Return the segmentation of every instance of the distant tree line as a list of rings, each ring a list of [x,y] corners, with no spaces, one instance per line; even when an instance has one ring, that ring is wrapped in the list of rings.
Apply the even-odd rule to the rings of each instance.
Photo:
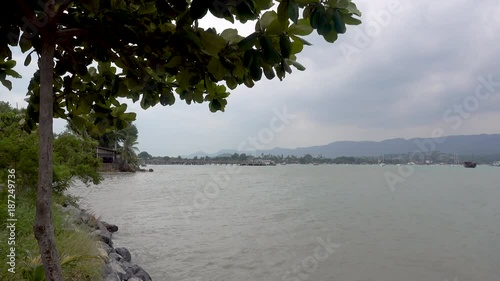
[[[309,154],[300,157],[291,155],[276,155],[266,154],[254,155],[243,153],[224,154],[212,157],[206,156],[187,158],[180,156],[175,157],[163,156],[154,156],[144,151],[138,154],[139,160],[146,164],[157,164],[162,163],[166,164],[193,163],[201,164],[204,162],[217,162],[238,163],[255,160],[268,160],[276,163],[291,164],[350,164],[354,165],[387,163],[388,164],[405,164],[409,163],[420,164],[459,164],[472,159],[480,164],[486,164],[491,163],[500,159],[500,155],[484,155],[478,156],[449,154],[436,151],[428,153],[422,152],[411,152],[403,154],[389,154],[377,156],[356,157],[348,156],[341,156],[333,158],[329,158],[318,155],[314,156]]]

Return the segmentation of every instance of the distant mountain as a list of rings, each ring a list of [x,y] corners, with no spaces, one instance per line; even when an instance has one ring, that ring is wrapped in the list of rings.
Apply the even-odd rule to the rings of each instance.
[[[207,156],[211,157],[223,154],[244,153],[252,155],[260,155],[261,153],[275,155],[294,155],[300,157],[306,154],[310,154],[314,156],[323,155],[323,157],[332,158],[343,156],[351,156],[355,157],[368,156],[379,156],[385,154],[402,154],[410,152],[420,152],[439,151],[444,153],[464,155],[483,155],[500,154],[500,134],[487,135],[486,133],[479,135],[468,135],[450,136],[436,139],[428,138],[419,138],[407,139],[399,138],[386,140],[378,142],[372,141],[341,141],[319,146],[301,147],[295,149],[279,148],[268,150],[249,151],[223,150],[213,154],[199,153],[189,155],[188,157],[192,157],[196,156],[201,157]]]

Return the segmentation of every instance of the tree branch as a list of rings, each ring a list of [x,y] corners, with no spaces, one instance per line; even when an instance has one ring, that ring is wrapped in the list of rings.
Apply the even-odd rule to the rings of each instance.
[[[88,30],[83,29],[79,28],[67,28],[69,29],[65,29],[56,31],[55,37],[56,41],[60,39],[66,38],[69,37],[80,36],[88,34]]]
[[[74,1],[75,0],[64,0],[58,8],[55,18],[57,20],[64,12]]]
[[[21,9],[24,16],[29,22],[31,24],[33,24],[35,18],[36,18],[34,13],[32,9],[26,4],[25,0],[17,0],[18,5]]]

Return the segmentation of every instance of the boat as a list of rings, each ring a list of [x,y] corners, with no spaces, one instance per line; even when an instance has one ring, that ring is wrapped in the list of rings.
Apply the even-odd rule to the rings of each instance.
[[[500,161],[495,161],[497,162],[493,162],[492,165],[492,166],[499,167],[500,167]]]
[[[465,168],[476,168],[477,164],[476,162],[466,161],[467,162],[463,162],[465,163],[463,164]]]

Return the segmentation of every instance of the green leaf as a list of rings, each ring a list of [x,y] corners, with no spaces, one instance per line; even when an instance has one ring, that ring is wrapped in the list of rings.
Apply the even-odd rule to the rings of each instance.
[[[294,23],[297,23],[299,15],[299,8],[297,4],[293,2],[291,2],[288,9],[289,17]]]
[[[164,106],[170,105],[170,106],[174,104],[175,102],[175,98],[172,92],[168,90],[164,91],[162,91],[162,93],[160,96],[160,104]]]
[[[361,17],[362,15],[362,14],[358,8],[357,7],[355,3],[351,2],[349,2],[349,4],[347,8],[348,11],[353,14],[358,15],[356,16]]]
[[[226,78],[226,85],[232,90],[234,90],[238,85],[238,81],[237,83],[236,79],[232,78],[228,78],[227,80]]]
[[[260,19],[260,24],[262,28],[262,29],[266,29],[273,21],[277,19],[277,15],[275,11],[268,11],[264,13]]]
[[[347,14],[342,14],[345,24],[352,25],[359,25],[363,22],[361,20],[354,18],[351,15]]]
[[[249,69],[250,71],[251,76],[254,81],[259,81],[261,78],[262,74],[262,70],[258,59],[254,59],[251,64]]]
[[[288,21],[286,22],[282,22],[278,19],[276,17],[275,21],[274,19],[267,28],[266,31],[267,34],[274,35],[278,35],[286,31],[288,27]]]
[[[220,62],[218,58],[212,57],[208,65],[208,70],[213,77],[217,80],[219,81],[224,79],[224,78],[228,72]]]
[[[81,2],[84,8],[91,12],[95,14],[97,13],[99,9],[100,1],[98,0],[81,0]]]
[[[11,69],[7,69],[6,71],[5,69],[5,74],[10,76],[14,78],[22,78],[22,76],[17,72]]]
[[[280,37],[280,48],[282,57],[287,58],[289,58],[290,55],[292,50],[292,44],[289,38],[286,34],[282,34]]]
[[[283,23],[287,22],[289,18],[289,0],[282,0],[278,6],[277,12],[278,20]]]
[[[295,61],[291,60],[287,61],[290,63],[294,66],[294,67],[300,71],[303,71],[307,69],[301,64]]]
[[[243,38],[242,36],[238,35],[238,30],[229,28],[230,29],[226,29],[219,35],[223,38],[228,42],[232,44],[235,43],[240,42]]]
[[[285,77],[285,72],[281,66],[282,65],[277,65],[273,67],[275,68],[274,69],[276,73],[276,74],[280,80],[280,81],[284,79]]]
[[[302,38],[297,36],[292,35],[289,37],[293,38],[294,41],[301,41],[304,45],[311,46],[312,46],[312,43],[311,43],[306,40]]]
[[[12,82],[8,80],[4,79],[0,79],[0,81],[10,92],[12,89]]]
[[[325,34],[323,34],[324,39],[328,42],[330,43],[334,43],[338,38],[338,35],[334,28],[331,31]]]
[[[318,3],[321,1],[317,0],[295,0],[293,1],[297,3],[298,4],[305,5],[307,4]]]
[[[142,15],[153,14],[157,12],[156,6],[155,5],[155,1],[151,1],[147,2],[142,5],[139,6],[141,7],[137,10],[137,14],[139,15]]]
[[[274,3],[273,2],[275,1],[269,0],[254,0],[255,6],[255,8],[262,11],[262,10],[266,10],[272,7]]]
[[[201,44],[205,51],[211,55],[214,56],[218,56],[219,51],[225,46],[226,42],[226,40],[220,36],[216,34],[209,32],[205,31],[201,31],[200,34]]]
[[[306,19],[310,18],[311,14],[314,9],[314,6],[312,5],[308,5],[304,8],[303,13],[303,18]]]
[[[131,112],[129,113],[125,113],[120,116],[121,120],[125,121],[129,123],[136,120],[136,113]]]
[[[191,17],[195,20],[200,19],[204,17],[208,11],[208,1],[204,0],[194,0],[191,2],[190,13]]]
[[[347,0],[329,0],[328,3],[330,7],[335,7],[340,9],[344,9],[348,7],[349,5],[349,1]]]
[[[26,32],[24,32],[19,42],[19,46],[20,46],[22,52],[24,53],[32,48],[32,43],[28,36]]]
[[[217,99],[213,99],[209,104],[210,111],[213,112],[222,111],[223,106],[222,106],[221,102]]]
[[[287,71],[290,75],[292,73],[292,69],[290,67],[288,63],[288,61],[289,60],[283,59],[281,63],[281,66],[286,73]]]
[[[4,66],[8,69],[14,68],[16,66],[17,62],[14,60],[7,60],[4,64]]]
[[[275,48],[271,37],[267,35],[266,35],[259,37],[259,43],[260,43],[263,54],[263,58],[264,58],[266,62],[274,64],[279,62],[281,58],[281,56]]]
[[[310,25],[314,28],[320,30],[325,24],[328,20],[326,17],[326,12],[323,6],[318,6],[312,11],[310,19]]]
[[[256,18],[256,13],[254,5],[254,2],[251,0],[239,0],[235,2],[237,3],[235,7],[236,11],[236,15],[239,20],[243,23],[244,23],[249,20],[252,20]]]
[[[86,124],[86,120],[83,118],[79,116],[73,116],[71,119],[71,121],[75,127],[76,126],[79,129],[84,129]]]
[[[298,22],[293,24],[289,27],[288,32],[290,34],[304,36],[308,35],[313,32],[313,29],[307,19],[300,19]]]
[[[292,46],[291,53],[294,54],[300,53],[303,49],[304,44],[303,42],[299,40],[296,40],[292,42]]]
[[[263,67],[264,74],[268,80],[270,80],[274,79],[275,75],[275,74],[272,67],[270,65],[264,64]]]
[[[238,45],[241,49],[246,50],[252,48],[255,44],[256,43],[259,36],[259,33],[255,32],[245,38],[241,40],[238,44]]]
[[[334,29],[335,27],[336,32],[342,34],[346,32],[346,26],[342,16],[336,8],[333,15]]]

